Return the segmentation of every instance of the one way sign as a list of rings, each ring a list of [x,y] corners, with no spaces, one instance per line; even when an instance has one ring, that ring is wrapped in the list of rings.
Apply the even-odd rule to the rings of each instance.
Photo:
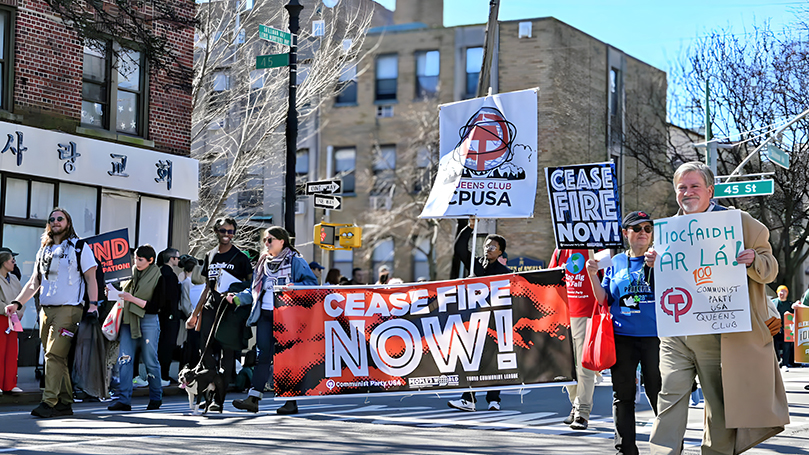
[[[306,182],[306,195],[319,194],[337,194],[342,193],[342,179],[335,179],[333,180],[329,180],[310,182]]]
[[[335,210],[341,210],[342,202],[342,197],[338,196],[334,196],[326,195],[315,194],[313,198],[314,198],[314,207],[317,208]]]

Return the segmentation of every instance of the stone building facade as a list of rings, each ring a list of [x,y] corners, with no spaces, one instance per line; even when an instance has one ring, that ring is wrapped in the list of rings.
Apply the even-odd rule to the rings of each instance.
[[[387,238],[368,238],[361,251],[332,253],[328,265],[338,267],[347,276],[353,267],[375,270],[384,263],[393,269],[393,275],[409,281],[425,276],[448,279],[455,222],[445,221],[436,232],[413,232],[414,218],[384,216],[413,201],[410,192],[403,184],[387,192],[378,192],[379,178],[385,174],[379,161],[387,161],[390,175],[407,174],[392,178],[392,186],[415,175],[407,166],[419,168],[420,152],[413,152],[413,138],[424,134],[415,118],[426,115],[437,119],[437,105],[474,97],[485,34],[485,24],[444,28],[436,19],[440,2],[429,2],[432,6],[422,11],[412,8],[394,12],[394,25],[372,29],[365,43],[373,54],[359,64],[353,80],[356,96],[340,96],[322,116],[320,178],[340,176],[353,182],[343,200],[343,210],[328,213],[330,222],[355,223],[374,233],[380,223],[396,227]],[[508,256],[548,261],[554,246],[543,167],[614,160],[618,169],[622,212],[644,208],[657,215],[667,213],[664,205],[671,185],[651,180],[634,161],[626,157],[626,147],[650,147],[665,155],[665,124],[666,73],[552,17],[501,22],[494,36],[495,43],[490,85],[494,94],[538,87],[538,126],[539,172],[534,218],[491,221],[482,225],[479,233],[496,232],[509,240]],[[433,248],[416,249],[431,237]],[[438,150],[432,150],[431,163],[437,163]]]

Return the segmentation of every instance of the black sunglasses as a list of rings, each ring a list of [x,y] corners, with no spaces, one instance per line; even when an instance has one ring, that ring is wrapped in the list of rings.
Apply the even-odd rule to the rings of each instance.
[[[50,217],[48,220],[49,223],[52,223],[56,221],[61,222],[65,220],[65,218],[61,216],[57,216],[59,217]]]
[[[217,230],[220,234],[234,235],[235,234],[235,230],[233,229],[227,229],[221,228]]]
[[[638,225],[634,225],[629,227],[633,231],[637,233],[643,230],[647,233],[652,233],[653,229],[651,225],[643,225],[645,226]]]

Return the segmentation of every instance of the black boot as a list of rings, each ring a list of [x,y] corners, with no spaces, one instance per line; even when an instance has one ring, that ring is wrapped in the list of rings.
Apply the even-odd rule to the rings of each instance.
[[[297,404],[295,400],[288,401],[281,407],[276,410],[277,414],[282,415],[289,415],[298,413],[298,409]]]
[[[238,409],[243,410],[254,413],[257,413],[259,410],[259,402],[260,398],[256,396],[250,395],[244,400],[238,399],[232,401],[233,406]]]

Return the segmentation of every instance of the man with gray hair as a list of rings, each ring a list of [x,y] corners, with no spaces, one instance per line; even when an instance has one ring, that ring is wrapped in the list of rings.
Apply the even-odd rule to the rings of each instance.
[[[735,261],[746,266],[749,302],[752,321],[752,331],[746,332],[666,337],[661,337],[660,350],[661,391],[658,396],[658,412],[650,438],[651,454],[680,454],[687,422],[689,398],[695,375],[699,376],[705,399],[705,425],[701,454],[738,454],[781,432],[789,421],[785,391],[772,342],[772,335],[780,330],[780,318],[769,316],[765,286],[777,277],[778,264],[772,253],[768,228],[742,210],[741,215],[745,249],[738,254]],[[714,174],[704,163],[690,162],[680,166],[674,174],[673,182],[680,215],[726,210],[712,201],[714,190]],[[653,250],[645,254],[653,264],[657,255]],[[659,276],[658,283],[664,282],[665,276]]]

